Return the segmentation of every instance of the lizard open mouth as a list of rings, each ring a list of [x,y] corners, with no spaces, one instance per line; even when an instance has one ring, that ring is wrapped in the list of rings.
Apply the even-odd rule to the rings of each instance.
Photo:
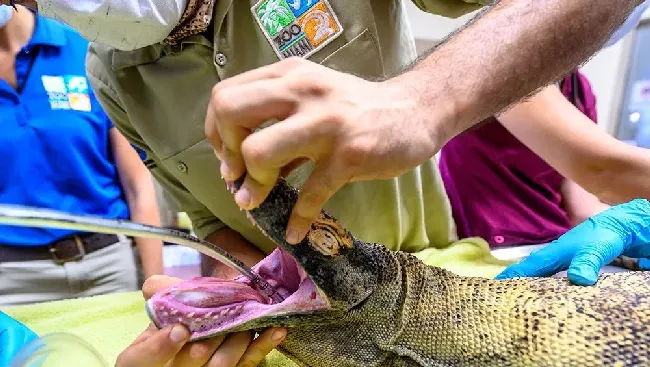
[[[256,289],[252,287],[251,282],[243,276],[230,280],[206,277],[201,277],[181,282],[155,294],[145,305],[151,319],[159,329],[174,324],[184,324],[190,331],[192,340],[198,340],[218,335],[243,325],[252,320],[324,310],[330,307],[328,299],[291,255],[281,248],[278,248],[252,268],[286,299],[280,303],[272,303]]]

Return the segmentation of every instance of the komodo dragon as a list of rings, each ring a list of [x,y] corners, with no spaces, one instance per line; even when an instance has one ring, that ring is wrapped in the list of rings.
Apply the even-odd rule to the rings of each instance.
[[[153,322],[159,327],[179,322],[188,326],[193,341],[230,332],[278,326],[288,327],[288,337],[278,349],[299,365],[312,367],[367,366],[650,366],[650,272],[636,272],[602,275],[595,287],[572,286],[566,278],[526,278],[498,281],[475,277],[462,277],[440,268],[427,266],[409,253],[390,251],[383,246],[359,241],[324,211],[301,244],[294,246],[285,242],[284,235],[290,213],[297,198],[297,191],[281,179],[265,201],[247,214],[262,231],[280,246],[253,268],[288,297],[281,303],[271,304],[242,277],[232,280],[201,278],[185,281],[155,294],[147,303],[147,310]],[[233,193],[241,184],[240,180],[231,185]]]

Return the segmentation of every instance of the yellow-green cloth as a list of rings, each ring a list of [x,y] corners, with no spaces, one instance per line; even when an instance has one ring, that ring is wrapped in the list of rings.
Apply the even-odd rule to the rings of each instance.
[[[435,248],[429,248],[413,254],[427,265],[444,268],[462,276],[493,278],[497,275],[509,265],[515,262],[515,260],[503,260],[495,258],[491,253],[488,243],[481,238],[475,237],[461,240],[455,242],[449,246],[441,249]]]
[[[110,365],[114,365],[116,358],[149,324],[149,320],[144,309],[144,301],[140,292],[124,293],[44,303],[25,306],[8,307],[3,311],[26,325],[39,335],[57,332],[67,332],[79,336],[96,348]],[[477,237],[456,242],[443,249],[428,249],[415,254],[428,265],[443,267],[460,275],[493,278],[511,262],[496,259],[491,254],[487,243]],[[275,351],[267,357],[266,366],[294,367],[296,365]]]

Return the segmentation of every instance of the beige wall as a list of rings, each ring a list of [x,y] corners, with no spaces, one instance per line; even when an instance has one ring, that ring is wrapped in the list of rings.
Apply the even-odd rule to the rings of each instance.
[[[629,36],[624,40],[613,46],[602,51],[593,57],[581,69],[591,81],[598,100],[598,113],[601,127],[612,134],[615,128],[620,96],[622,88],[622,81],[626,68],[627,55],[629,51]],[[472,18],[473,14],[468,15],[458,19],[449,19],[422,12],[409,1],[405,1],[405,5],[412,24],[412,29],[419,51],[426,49],[440,40]],[[650,11],[643,15],[646,19],[650,18]]]

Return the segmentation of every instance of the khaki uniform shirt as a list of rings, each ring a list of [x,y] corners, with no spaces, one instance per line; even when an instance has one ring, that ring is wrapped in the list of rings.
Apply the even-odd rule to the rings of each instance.
[[[134,144],[148,153],[145,162],[155,177],[177,201],[193,222],[195,232],[202,238],[227,225],[268,254],[276,246],[251,224],[243,212],[239,210],[220,176],[220,164],[204,134],[204,122],[212,87],[228,77],[275,62],[289,55],[296,55],[337,70],[372,79],[393,75],[414,61],[417,56],[404,5],[400,0],[261,0],[217,0],[214,11],[212,42],[202,34],[189,37],[176,46],[158,44],[125,53],[96,43],[91,46],[87,62],[88,75],[98,99],[116,126]],[[430,246],[441,247],[457,239],[450,208],[435,158],[395,179],[353,183],[345,186],[327,204],[325,209],[341,221],[354,235],[365,241],[383,244],[390,249],[417,252]],[[413,0],[420,9],[445,16],[456,17],[478,9],[484,0]],[[299,188],[312,166],[307,164],[287,179]]]

